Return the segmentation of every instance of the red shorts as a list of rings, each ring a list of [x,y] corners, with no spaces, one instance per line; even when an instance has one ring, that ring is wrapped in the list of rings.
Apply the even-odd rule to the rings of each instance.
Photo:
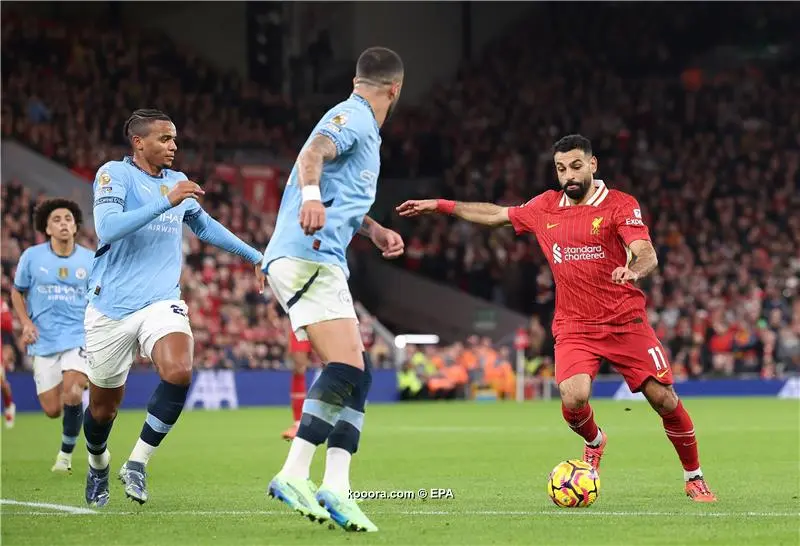
[[[312,351],[311,341],[307,340],[301,341],[296,338],[295,332],[290,330],[290,334],[288,352],[291,353],[303,353],[310,354]]]
[[[607,359],[617,372],[621,374],[632,392],[638,392],[647,379],[652,378],[665,385],[673,385],[672,371],[665,351],[652,328],[622,333],[599,333],[571,334],[560,336],[555,345],[555,372],[557,384],[577,374],[589,374],[594,381],[599,369],[601,357]]]

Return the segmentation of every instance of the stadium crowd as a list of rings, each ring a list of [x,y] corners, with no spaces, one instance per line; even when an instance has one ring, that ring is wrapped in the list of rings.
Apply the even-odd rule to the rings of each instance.
[[[767,376],[800,367],[800,300],[797,295],[800,272],[800,223],[794,214],[800,177],[800,81],[795,72],[748,67],[725,70],[712,77],[687,69],[693,56],[725,36],[725,28],[695,32],[714,12],[702,5],[668,18],[664,6],[652,6],[646,16],[610,6],[593,11],[574,9],[573,18],[538,16],[487,49],[482,57],[464,65],[453,82],[437,86],[421,107],[402,106],[385,129],[383,177],[441,177],[440,196],[516,205],[548,187],[553,179],[549,145],[568,128],[592,136],[600,163],[600,177],[639,198],[662,262],[660,271],[644,282],[652,321],[670,351],[678,377],[753,372]],[[127,29],[67,26],[33,19],[3,17],[3,59],[2,137],[14,137],[90,180],[97,166],[128,151],[119,127],[132,109],[146,104],[169,111],[180,127],[180,168],[204,183],[206,209],[242,238],[262,249],[269,239],[274,218],[251,213],[241,194],[215,176],[210,164],[245,148],[258,148],[289,161],[320,113],[230,74],[223,74],[162,36]],[[528,367],[540,375],[552,373],[550,326],[554,297],[553,279],[533,238],[514,238],[511,230],[485,231],[447,219],[433,218],[392,225],[406,235],[405,267],[532,316]],[[282,367],[288,328],[274,305],[259,305],[249,266],[189,238],[183,285],[192,313],[199,367]],[[443,349],[409,350],[407,368],[432,391],[451,393],[467,383],[492,383],[501,394],[511,389],[509,349],[470,340]],[[3,186],[3,298],[20,251],[37,239],[29,221],[33,204],[42,199],[15,183]],[[594,49],[581,48],[562,25],[574,25],[583,20]],[[784,7],[761,9],[773,33],[785,32]],[[377,361],[391,367],[388,348],[377,339],[372,347]],[[81,241],[94,249],[92,226],[84,226]],[[745,6],[738,15],[742,23],[759,22]],[[617,32],[633,22],[642,32]],[[634,46],[620,37],[643,39]],[[373,339],[366,319],[365,337]]]
[[[592,136],[599,161],[598,177],[639,199],[660,258],[660,270],[644,281],[651,320],[681,373],[688,376],[753,372],[767,376],[800,368],[800,219],[794,212],[800,202],[800,78],[795,65],[742,62],[734,56],[732,67],[692,69],[693,55],[726,34],[704,25],[709,8],[694,5],[695,17],[688,21],[686,12],[668,18],[660,5],[647,12],[611,8],[575,11],[574,17],[541,18],[521,24],[518,32],[491,46],[478,61],[463,68],[453,82],[436,88],[429,99],[389,128],[390,166],[395,176],[431,176],[443,171],[437,196],[459,200],[519,204],[556,184],[550,146],[566,129]],[[393,223],[408,241],[404,267],[483,298],[541,318],[548,328],[554,303],[554,284],[544,257],[533,237],[515,238],[512,230],[487,230],[456,220],[437,216]],[[764,25],[776,31],[772,39],[781,42],[783,10],[760,7],[756,16],[746,7],[736,37],[745,44]],[[593,49],[577,47],[567,27],[577,25],[590,31]],[[639,33],[614,32],[634,23]]]

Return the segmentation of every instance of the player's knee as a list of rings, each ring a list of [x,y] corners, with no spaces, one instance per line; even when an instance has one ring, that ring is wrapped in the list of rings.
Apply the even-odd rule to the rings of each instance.
[[[186,386],[190,384],[192,379],[192,361],[187,357],[165,362],[159,365],[162,371],[161,378],[165,381],[172,384]]]
[[[588,404],[590,398],[591,384],[585,385],[579,381],[572,381],[568,380],[563,382],[559,385],[559,389],[562,402],[566,408],[573,410],[577,410],[582,408]]]
[[[55,419],[60,417],[62,410],[61,405],[55,403],[43,404],[43,410],[47,417]]]
[[[654,380],[648,380],[646,384],[643,386],[642,391],[653,409],[660,414],[665,414],[674,411],[678,405],[679,401],[677,394],[671,386],[664,385]]]
[[[117,414],[117,405],[112,399],[104,400],[99,396],[95,397],[93,393],[89,403],[89,410],[95,422],[102,424],[114,420]]]

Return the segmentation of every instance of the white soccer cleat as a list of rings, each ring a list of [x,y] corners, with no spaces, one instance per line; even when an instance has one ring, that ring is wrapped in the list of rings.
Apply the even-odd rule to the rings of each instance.
[[[56,459],[55,464],[51,467],[51,472],[65,474],[72,474],[71,459],[71,455],[66,454],[59,452]]]
[[[5,409],[4,414],[4,419],[5,427],[9,429],[14,427],[15,422],[16,408],[15,404],[12,403]]]

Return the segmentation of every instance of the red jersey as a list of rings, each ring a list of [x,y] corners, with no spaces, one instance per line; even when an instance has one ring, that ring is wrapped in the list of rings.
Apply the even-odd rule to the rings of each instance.
[[[509,218],[517,234],[534,233],[547,259],[554,277],[556,289],[555,315],[553,322],[553,333],[557,338],[559,334],[594,332],[624,332],[648,327],[645,296],[641,290],[629,283],[622,285],[612,283],[611,276],[614,269],[627,265],[631,257],[628,247],[635,239],[650,241],[649,230],[643,221],[640,206],[634,197],[623,192],[608,189],[603,181],[595,180],[595,193],[584,205],[573,205],[563,192],[547,191],[523,205],[508,209]]]

